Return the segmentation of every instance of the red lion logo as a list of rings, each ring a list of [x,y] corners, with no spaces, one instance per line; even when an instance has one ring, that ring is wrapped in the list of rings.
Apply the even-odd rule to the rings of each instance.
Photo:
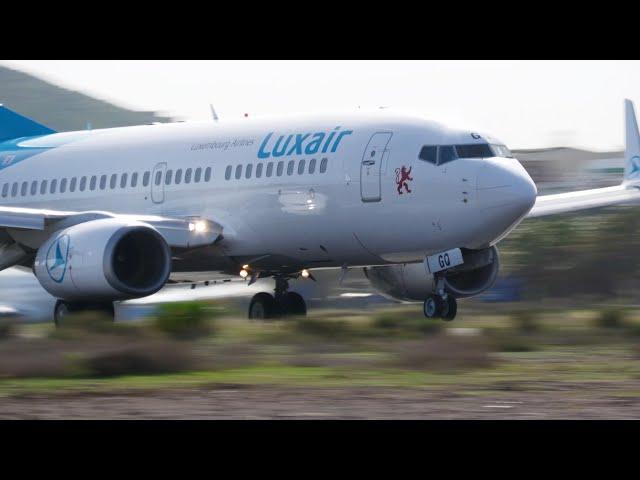
[[[409,175],[411,174],[412,166],[407,170],[405,166],[400,167],[395,170],[396,176],[396,181],[398,194],[402,195],[403,193],[402,188],[404,187],[407,193],[412,193],[408,186],[407,180],[412,182],[413,178]]]

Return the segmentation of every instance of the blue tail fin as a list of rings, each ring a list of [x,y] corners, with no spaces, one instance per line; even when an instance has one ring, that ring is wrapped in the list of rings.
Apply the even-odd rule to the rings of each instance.
[[[8,109],[0,104],[0,142],[3,141],[16,138],[49,134],[57,132],[28,118],[18,114]]]

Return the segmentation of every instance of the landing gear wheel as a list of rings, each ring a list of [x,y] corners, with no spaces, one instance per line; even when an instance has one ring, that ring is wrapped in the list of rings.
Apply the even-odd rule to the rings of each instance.
[[[442,305],[442,309],[440,313],[441,318],[446,321],[452,321],[456,317],[457,311],[457,303],[456,299],[452,296],[448,295],[446,300],[444,300]]]
[[[251,301],[248,314],[249,319],[269,319],[274,318],[276,311],[276,303],[273,296],[264,292],[254,295]]]
[[[72,312],[72,310],[67,302],[61,300],[57,300],[54,308],[54,312],[53,316],[56,327],[59,327],[64,320],[67,315]]]
[[[306,304],[302,296],[295,292],[287,292],[284,296],[282,300],[282,310],[284,315],[302,316],[306,316],[307,311]]]
[[[437,318],[440,316],[443,306],[443,301],[440,296],[434,295],[430,295],[424,302],[423,309],[425,317],[430,318]]]
[[[54,309],[53,318],[54,316],[54,322],[57,327],[61,326],[67,317],[71,314],[86,311],[92,311],[104,314],[112,320],[114,320],[115,314],[114,306],[112,302],[98,303],[91,303],[69,302],[62,300],[57,300]]]

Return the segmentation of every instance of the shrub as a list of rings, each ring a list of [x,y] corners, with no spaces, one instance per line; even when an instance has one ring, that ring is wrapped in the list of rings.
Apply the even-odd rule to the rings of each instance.
[[[389,334],[415,334],[417,333],[426,335],[438,333],[443,329],[444,325],[440,319],[430,319],[426,318],[421,314],[418,315],[406,312],[385,312],[375,316],[372,325],[374,329],[379,330],[386,335]]]
[[[596,319],[596,325],[601,328],[607,328],[611,329],[616,328],[620,328],[625,326],[626,315],[624,309],[620,308],[608,308],[600,311],[599,315]]]
[[[15,325],[13,321],[12,321],[4,319],[0,320],[0,341],[8,338],[14,334],[14,329]]]
[[[155,329],[177,339],[192,339],[214,333],[213,319],[208,318],[206,308],[204,304],[199,302],[180,302],[178,303],[170,303],[164,304],[159,307],[157,316],[153,324]]]
[[[445,335],[439,335],[418,341],[403,342],[396,352],[397,364],[403,367],[422,370],[456,370],[489,367],[492,362],[489,349],[485,341],[477,337],[457,337]]]
[[[185,350],[184,344],[176,344],[172,342],[141,342],[89,355],[85,358],[76,360],[82,368],[78,369],[90,375],[99,377],[125,375],[138,375],[175,372],[188,370],[194,366],[194,360],[189,350]]]
[[[516,329],[524,333],[533,333],[539,331],[540,329],[536,313],[529,310],[523,310],[521,311],[515,312],[511,315],[511,319]]]
[[[322,319],[303,317],[294,320],[294,330],[298,333],[309,335],[315,335],[333,339],[341,339],[352,335],[353,331],[348,323],[343,320]]]

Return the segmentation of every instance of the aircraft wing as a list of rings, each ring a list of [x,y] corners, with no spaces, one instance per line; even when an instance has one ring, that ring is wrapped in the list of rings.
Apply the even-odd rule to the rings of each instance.
[[[163,237],[171,248],[193,248],[211,244],[217,240],[222,233],[222,226],[212,220],[191,217],[185,218],[175,218],[151,215],[119,214],[102,211],[90,211],[80,212],[0,206],[0,229],[11,229],[36,231],[57,230],[88,221],[106,218],[116,218],[147,223],[156,229]]]
[[[618,186],[565,193],[540,196],[536,199],[535,204],[527,216],[527,218],[532,218],[589,209],[619,204],[634,203],[640,201],[640,188],[633,186],[620,185]]]
[[[526,218],[545,216],[619,204],[627,204],[634,203],[640,200],[640,135],[633,104],[628,98],[625,102],[625,159],[624,176],[622,184],[617,186],[541,196],[537,197],[535,204]]]

